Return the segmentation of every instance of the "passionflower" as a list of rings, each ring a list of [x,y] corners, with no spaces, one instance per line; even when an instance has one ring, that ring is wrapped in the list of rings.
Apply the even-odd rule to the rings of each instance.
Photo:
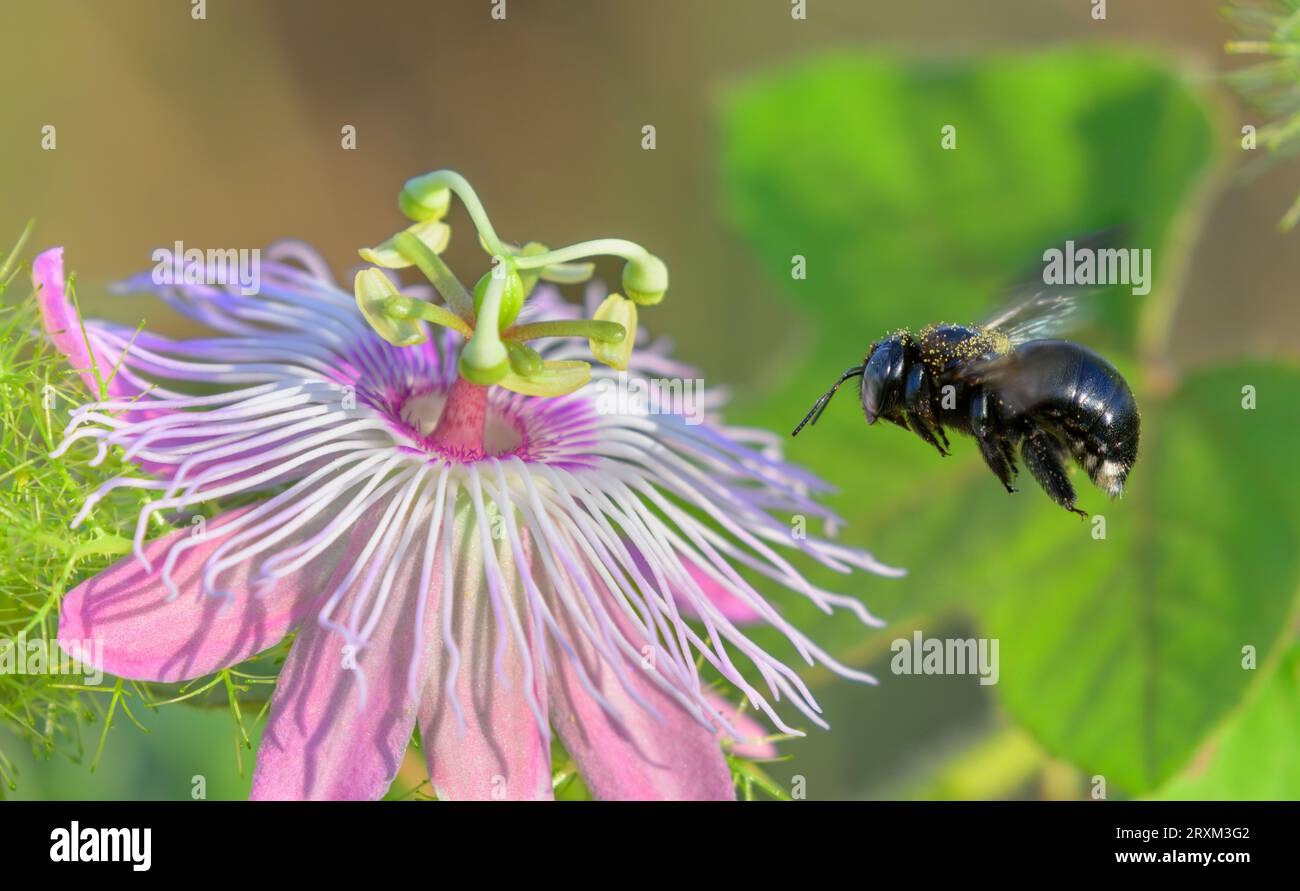
[[[148,493],[134,536],[134,553],[68,592],[61,606],[60,639],[103,641],[98,667],[124,678],[176,683],[234,665],[294,635],[272,699],[252,783],[252,798],[377,798],[387,792],[417,726],[432,785],[440,798],[550,798],[552,791],[551,737],[555,732],[597,797],[727,799],[735,794],[720,740],[753,740],[712,692],[721,678],[781,733],[800,735],[800,722],[826,726],[812,694],[796,671],[750,639],[741,626],[754,621],[777,628],[805,661],[864,682],[872,677],[837,662],[789,622],[750,583],[762,577],[830,611],[844,608],[866,624],[879,624],[857,598],[815,587],[788,558],[796,553],[837,570],[898,574],[863,551],[792,532],[791,517],[834,519],[814,498],[825,486],[782,460],[770,433],[720,426],[718,392],[702,391],[698,418],[678,404],[656,412],[606,391],[662,379],[693,386],[696,375],[637,327],[636,305],[653,306],[668,287],[664,264],[632,243],[608,238],[556,250],[501,242],[465,180],[442,171],[409,181],[398,202],[414,225],[361,254],[374,265],[357,272],[352,295],[338,286],[322,258],[298,242],[269,247],[258,294],[142,275],[122,283],[123,290],[149,290],[217,334],[183,341],[77,316],[65,295],[61,248],[42,253],[33,270],[48,334],[100,398],[75,409],[57,454],[94,445],[93,465],[114,449],[140,469],[89,492],[78,523],[114,490],[130,487]],[[494,265],[478,287],[466,289],[441,259],[450,193],[461,198]],[[565,302],[554,284],[586,280],[598,253],[624,257],[626,298],[589,283],[584,308]],[[430,284],[402,287],[394,269],[418,267]],[[182,527],[149,541],[162,517]],[[592,371],[588,352],[609,363]]]

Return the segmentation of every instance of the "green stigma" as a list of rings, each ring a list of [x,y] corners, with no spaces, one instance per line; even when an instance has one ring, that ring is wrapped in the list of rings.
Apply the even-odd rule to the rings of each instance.
[[[585,337],[594,359],[619,370],[628,368],[637,329],[637,307],[658,304],[668,289],[668,270],[663,261],[633,242],[614,238],[595,239],[554,249],[534,240],[519,246],[500,240],[476,192],[459,173],[441,169],[408,179],[398,195],[398,207],[413,223],[372,248],[364,248],[358,253],[374,266],[359,272],[354,283],[355,297],[365,320],[385,341],[402,348],[427,341],[427,322],[450,328],[466,338],[458,363],[460,376],[476,384],[499,386],[533,396],[556,396],[575,391],[591,379],[590,364],[578,361],[548,362],[525,341],[547,337]],[[587,281],[595,272],[594,257],[611,256],[623,259],[622,288],[627,297],[611,293],[590,320],[541,320],[514,325],[539,280],[562,285]],[[450,242],[451,226],[445,221],[454,197],[459,199],[477,232],[477,241],[492,259],[493,268],[479,277],[472,289],[467,289],[440,256]],[[402,294],[384,272],[377,268],[418,269],[431,284],[445,306]]]

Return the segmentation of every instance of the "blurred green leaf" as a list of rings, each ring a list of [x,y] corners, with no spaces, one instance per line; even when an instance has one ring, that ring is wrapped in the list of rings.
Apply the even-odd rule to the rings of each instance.
[[[960,751],[909,793],[909,798],[920,800],[990,800],[1006,798],[1033,782],[1045,767],[1045,756],[1034,740],[1024,731],[1014,727],[1004,727]]]
[[[1232,718],[1190,768],[1163,788],[1156,797],[1166,799],[1195,800],[1293,800],[1300,799],[1300,761],[1295,757],[1300,748],[1300,645],[1293,645],[1285,654],[1276,670],[1266,676],[1256,693],[1240,712]]]
[[[882,333],[941,320],[974,322],[992,310],[1007,279],[1039,263],[1042,250],[1067,238],[1120,223],[1129,225],[1131,245],[1153,247],[1159,260],[1166,230],[1211,154],[1211,125],[1200,102],[1173,72],[1143,57],[1109,51],[1067,50],[1028,56],[996,57],[976,62],[906,62],[887,57],[853,55],[827,59],[760,79],[733,93],[725,118],[724,170],[735,220],[752,242],[761,263],[786,284],[801,309],[820,323],[819,346],[839,351],[844,361],[822,361],[819,382],[851,363]],[[1130,298],[1111,309],[1117,327],[1131,326],[1141,301]],[[791,281],[791,257],[807,257],[807,281]],[[956,150],[941,148],[942,127],[956,127]]]
[[[1300,403],[1300,371],[1252,363],[1192,375],[1170,400],[1148,399],[1143,416],[1145,479],[1125,500],[1126,511],[1106,510],[1106,539],[1075,534],[1029,574],[1015,566],[1015,580],[983,611],[986,633],[1001,640],[1001,697],[1010,710],[1053,751],[1131,793],[1149,790],[1181,767],[1204,735],[1237,703],[1254,674],[1242,668],[1242,647],[1253,645],[1262,664],[1274,651],[1300,582],[1298,495],[1293,468],[1300,444],[1293,408]],[[1242,387],[1257,388],[1259,408],[1243,410]]]

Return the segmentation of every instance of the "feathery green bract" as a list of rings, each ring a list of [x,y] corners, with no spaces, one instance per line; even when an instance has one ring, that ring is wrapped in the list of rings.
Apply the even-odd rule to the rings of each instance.
[[[1271,120],[1257,130],[1257,140],[1275,157],[1291,157],[1300,151],[1300,0],[1234,0],[1222,14],[1240,30],[1242,38],[1227,42],[1226,49],[1231,54],[1264,55],[1271,59],[1229,73],[1227,80]],[[1281,229],[1290,230],[1300,221],[1300,197],[1280,221]]]
[[[74,447],[64,458],[50,458],[73,409],[90,398],[78,374],[43,336],[39,311],[21,252],[32,227],[30,223],[0,269],[0,643],[13,659],[18,646],[44,648],[56,638],[61,597],[75,585],[128,553],[143,495],[140,490],[120,489],[106,498],[77,530],[70,523],[90,491],[131,468],[112,452],[97,468],[87,465],[92,451]],[[203,705],[224,704],[231,710],[237,754],[248,747],[249,714],[266,703],[274,677],[232,670],[182,686],[143,684],[106,677],[96,686],[87,685],[87,676],[33,671],[18,673],[11,667],[0,671],[0,721],[42,756],[62,755],[81,762],[89,753],[92,770],[107,741],[108,731],[124,717],[144,730],[137,717],[138,710],[177,701]],[[15,789],[17,780],[13,759],[0,747],[0,788]],[[114,369],[95,369],[103,381]]]

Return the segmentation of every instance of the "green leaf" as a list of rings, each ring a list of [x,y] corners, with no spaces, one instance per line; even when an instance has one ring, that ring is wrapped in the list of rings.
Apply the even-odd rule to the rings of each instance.
[[[1201,104],[1175,74],[1144,57],[1107,51],[1067,50],[1022,57],[999,57],[977,62],[906,62],[888,57],[852,55],[824,60],[758,80],[733,94],[725,118],[725,170],[734,218],[751,241],[761,263],[785,284],[801,309],[824,325],[818,329],[820,347],[837,349],[845,361],[827,364],[819,382],[858,358],[871,341],[886,331],[938,321],[974,321],[986,314],[1007,278],[1039,261],[1041,250],[1071,236],[1117,224],[1129,224],[1131,245],[1154,248],[1160,270],[1165,231],[1211,154],[1212,129]],[[1126,297],[1110,314],[1117,325],[1131,324],[1141,301]],[[807,280],[791,280],[792,256],[807,258]],[[941,147],[942,127],[956,127],[956,150]]]
[[[1001,697],[1009,709],[1053,751],[1131,793],[1149,791],[1183,765],[1199,742],[1240,698],[1254,674],[1242,668],[1242,647],[1254,646],[1262,663],[1274,653],[1300,584],[1298,492],[1294,471],[1300,436],[1293,413],[1300,402],[1300,370],[1251,363],[1192,375],[1169,400],[1149,400],[1143,415],[1144,477],[1125,500],[1106,510],[1106,539],[1075,533],[1036,567],[1017,567],[1012,581],[984,612],[986,634],[1001,640]],[[1242,387],[1255,386],[1259,407],[1244,410]]]
[[[1292,644],[1275,670],[1265,676],[1255,694],[1240,712],[1231,718],[1189,768],[1164,787],[1156,797],[1166,799],[1195,800],[1300,800],[1300,761],[1295,757],[1300,748],[1300,645]]]

